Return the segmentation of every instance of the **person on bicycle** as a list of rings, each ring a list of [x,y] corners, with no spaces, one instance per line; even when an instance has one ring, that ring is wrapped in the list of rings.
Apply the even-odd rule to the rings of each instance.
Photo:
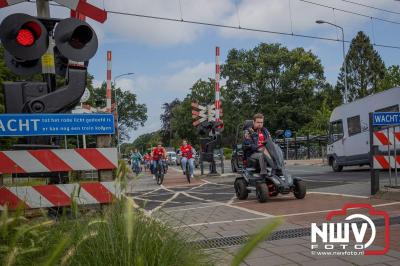
[[[161,161],[167,158],[167,153],[165,148],[163,147],[161,142],[160,141],[157,145],[157,147],[153,148],[152,152],[151,152],[153,171],[153,179],[155,179],[155,172],[157,168],[157,163],[164,163]]]
[[[150,169],[151,157],[150,153],[146,153],[143,158],[145,165],[145,169],[147,169],[145,170]]]
[[[137,174],[140,170],[140,164],[143,158],[141,154],[138,150],[139,149],[135,148],[132,153],[131,156],[131,160],[132,170],[137,172]]]
[[[190,178],[193,178],[194,166],[194,161],[195,161],[194,157],[195,151],[193,147],[189,144],[188,144],[186,139],[184,139],[180,148],[181,154],[181,163],[183,171],[183,174],[186,175],[186,164],[189,163]]]

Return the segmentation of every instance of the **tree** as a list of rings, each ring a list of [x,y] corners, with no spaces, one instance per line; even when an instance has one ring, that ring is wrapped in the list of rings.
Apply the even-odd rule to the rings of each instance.
[[[237,125],[247,119],[251,119],[254,113],[259,112],[264,113],[266,125],[272,132],[278,129],[287,129],[298,130],[311,121],[316,111],[322,103],[317,101],[318,92],[324,90],[327,84],[324,75],[323,68],[319,59],[310,51],[306,51],[302,48],[297,48],[290,50],[278,44],[271,44],[261,43],[253,49],[247,50],[239,50],[233,49],[229,51],[226,62],[222,68],[222,76],[227,79],[226,84],[226,92],[223,96],[225,130],[223,134],[233,135]]]
[[[147,108],[145,104],[140,104],[137,102],[136,95],[127,90],[123,90],[120,88],[115,88],[113,85],[112,89],[115,90],[117,97],[119,101],[118,103],[119,125],[120,135],[122,140],[129,138],[128,131],[131,130],[136,130],[139,126],[143,126],[147,119]],[[101,107],[106,107],[106,101],[105,97],[106,93],[106,84],[107,83],[103,82],[100,88],[89,88],[91,91],[91,95],[87,103],[92,106]],[[111,103],[115,102],[114,96]]]
[[[380,80],[384,78],[385,74],[385,65],[378,52],[374,50],[369,38],[361,30],[351,42],[349,50],[346,56],[345,61],[347,68],[348,101],[350,102],[363,97],[379,92],[380,90],[379,84]],[[342,66],[338,79],[337,86],[340,91],[344,94],[345,87],[344,84],[344,75],[345,77],[344,67]]]
[[[384,78],[379,82],[379,91],[383,91],[391,88],[400,86],[400,66],[398,65],[393,65],[386,69]]]
[[[180,104],[182,102],[177,98],[172,101],[172,102],[168,103],[164,103],[162,108],[164,111],[164,113],[160,115],[161,125],[161,134],[163,139],[162,140],[164,144],[170,146],[171,144],[171,140],[173,137],[173,132],[171,126],[171,120],[173,119],[173,115],[172,111],[174,107]]]

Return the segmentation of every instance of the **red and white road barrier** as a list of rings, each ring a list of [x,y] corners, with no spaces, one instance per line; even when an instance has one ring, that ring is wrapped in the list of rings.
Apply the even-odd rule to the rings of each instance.
[[[220,92],[220,66],[219,62],[220,54],[220,48],[218,47],[216,47],[216,60],[215,79],[215,121],[218,122],[220,121],[220,111],[221,107]]]
[[[95,182],[93,183],[45,185],[14,187],[0,187],[0,210],[6,207],[11,210],[15,209],[20,206],[27,209],[70,206],[73,198],[78,205],[98,204],[111,203],[116,198],[120,198],[122,194],[120,187],[117,182]]]
[[[89,148],[87,149],[62,149],[40,150],[27,150],[5,151],[0,151],[0,174],[25,173],[52,172],[60,172],[78,170],[84,171],[87,170],[108,170],[118,168],[118,163],[117,148]]]
[[[111,113],[111,93],[112,95],[111,86],[111,77],[112,79],[111,70],[112,53],[111,51],[107,51],[107,71],[106,76],[107,74],[106,87],[106,109],[108,113]]]
[[[388,130],[384,130],[378,131],[373,132],[373,145],[379,146],[388,145],[394,145],[395,141],[398,147],[400,147],[400,131],[393,132],[393,129],[391,128],[388,133]]]
[[[394,156],[379,155],[375,155],[374,157],[373,166],[374,169],[386,169],[393,168],[391,169],[400,168],[400,155],[396,156],[396,161]]]

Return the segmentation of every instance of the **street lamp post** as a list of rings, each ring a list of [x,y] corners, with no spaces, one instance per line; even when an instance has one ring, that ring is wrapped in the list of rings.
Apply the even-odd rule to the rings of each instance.
[[[126,73],[119,75],[118,75],[113,79],[114,89],[115,108],[115,109],[117,113],[117,144],[118,152],[120,155],[120,139],[119,122],[118,104],[118,100],[116,90],[116,80],[124,76],[133,75],[134,73],[132,72],[128,72],[130,73]]]
[[[340,26],[330,22],[322,20],[317,20],[316,23],[319,24],[327,24],[331,25],[340,29],[342,33],[342,48],[344,63],[345,77],[344,81],[345,83],[344,102],[345,103],[349,102],[348,101],[348,96],[347,77],[347,71],[345,51],[345,44],[344,35],[344,31],[343,27]]]

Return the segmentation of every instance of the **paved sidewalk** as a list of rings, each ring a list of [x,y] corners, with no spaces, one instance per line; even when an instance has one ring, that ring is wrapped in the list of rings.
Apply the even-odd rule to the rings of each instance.
[[[233,179],[229,177],[222,177],[206,179],[197,178],[188,184],[180,171],[170,168],[164,182],[163,186],[157,186],[149,175],[131,182],[131,195],[138,203],[148,201],[143,205],[152,216],[168,224],[180,233],[184,234],[192,241],[200,241],[208,246],[212,243],[219,243],[217,248],[209,248],[205,250],[217,265],[229,265],[234,255],[249,236],[257,232],[276,216],[283,217],[284,223],[277,229],[278,237],[273,240],[263,241],[250,255],[242,265],[400,265],[400,202],[388,199],[373,198],[369,197],[369,183],[351,183],[318,187],[311,189],[304,200],[297,200],[291,194],[272,198],[269,202],[262,204],[256,200],[254,193],[250,194],[247,200],[240,201],[236,199],[232,185]],[[390,250],[388,254],[379,256],[368,256],[324,255],[312,254],[310,236],[303,230],[308,230],[313,222],[319,224],[325,221],[325,217],[330,211],[341,209],[345,203],[368,203],[380,210],[388,212],[391,218],[399,217],[390,227]],[[378,248],[382,248],[385,241],[383,227],[378,225],[376,239],[373,244]],[[349,213],[362,213],[366,214],[366,210],[350,210]],[[289,235],[294,231],[304,233],[299,235]]]

